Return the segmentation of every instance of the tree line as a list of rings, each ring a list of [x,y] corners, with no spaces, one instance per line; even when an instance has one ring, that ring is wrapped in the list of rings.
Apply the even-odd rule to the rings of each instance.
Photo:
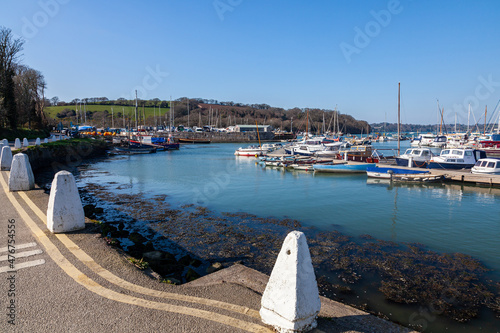
[[[256,120],[259,125],[270,125],[274,128],[286,131],[307,131],[318,133],[326,131],[356,134],[363,133],[369,133],[372,129],[366,121],[355,120],[352,116],[331,110],[315,108],[297,108],[287,109],[276,107],[272,107],[266,104],[247,104],[230,102],[206,103],[216,101],[209,99],[181,97],[173,101],[167,101],[156,98],[149,100],[138,100],[138,124],[149,126],[170,126],[170,112],[173,112],[174,125],[195,126],[201,127],[205,125],[221,128],[243,124],[255,125]],[[135,106],[135,100],[127,100],[123,99],[111,100],[106,97],[75,99],[68,103],[52,98],[53,105],[66,106],[55,116],[65,124],[71,122],[75,124],[82,119],[82,104],[86,104],[86,116],[89,124],[100,127],[111,127],[112,121],[111,107],[124,106],[131,107]],[[115,108],[114,119],[114,124],[123,124],[118,120],[126,116],[126,124],[135,124],[134,118],[129,122],[130,118],[135,116],[128,114],[122,114],[119,108]],[[91,105],[110,105],[109,109],[102,111],[93,110]],[[155,113],[150,109],[154,107],[157,111]],[[162,109],[161,115],[157,112]],[[145,113],[142,109],[147,108]]]
[[[41,72],[20,63],[21,52],[23,48],[24,41],[20,38],[15,39],[10,28],[0,27],[0,128],[9,128],[14,130],[20,127],[27,127],[31,129],[40,129],[45,127],[47,123],[43,110],[45,106],[50,105],[50,102],[45,98],[44,94],[46,87],[46,82]]]

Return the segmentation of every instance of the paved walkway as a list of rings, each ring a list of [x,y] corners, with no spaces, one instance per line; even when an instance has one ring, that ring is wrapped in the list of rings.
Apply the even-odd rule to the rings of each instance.
[[[40,188],[27,192],[8,192],[8,172],[2,171],[0,175],[0,276],[0,304],[3,310],[0,319],[0,332],[229,332],[272,332],[271,328],[261,323],[259,315],[261,292],[266,282],[266,276],[243,266],[237,266],[203,278],[183,286],[174,286],[160,283],[132,266],[125,257],[96,237],[98,233],[93,224],[87,224],[85,230],[69,234],[51,234],[46,227],[46,209],[49,196]],[[320,319],[317,332],[365,332],[368,326],[370,332],[408,332],[398,326],[329,300],[322,299],[322,315],[336,320]]]

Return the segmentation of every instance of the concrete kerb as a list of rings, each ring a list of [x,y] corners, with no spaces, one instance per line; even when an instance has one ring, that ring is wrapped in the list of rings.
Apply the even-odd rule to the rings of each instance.
[[[53,233],[61,233],[84,229],[85,227],[85,220],[84,211],[74,177],[69,171],[59,171],[55,176],[51,188],[47,212],[47,228]]]
[[[12,160],[9,177],[8,184],[10,191],[27,191],[31,190],[35,188],[34,177],[28,156],[25,154],[19,153],[14,156]]]
[[[316,320],[321,308],[320,298],[311,258],[305,235],[298,231],[292,231],[286,237],[271,274],[262,298],[260,314],[263,322],[274,327],[279,332],[303,332],[311,330],[317,326]]]
[[[12,153],[11,148],[7,145],[8,146],[3,146],[2,148],[0,160],[0,170],[4,171],[8,171],[11,169],[12,159]]]

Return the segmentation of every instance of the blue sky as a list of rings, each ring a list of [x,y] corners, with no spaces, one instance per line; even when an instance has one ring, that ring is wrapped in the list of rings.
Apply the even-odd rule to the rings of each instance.
[[[65,0],[11,1],[3,0],[0,15],[0,25],[10,28],[26,40],[21,62],[42,72],[48,84],[47,97],[57,96],[66,102],[76,98],[104,96],[113,99],[121,97],[132,98],[134,89],[138,89],[140,98],[174,99],[185,96],[248,103],[266,103],[272,106],[288,108],[297,107],[337,108],[342,112],[370,122],[397,122],[397,84],[401,81],[401,110],[403,122],[427,124],[438,122],[438,103],[444,109],[446,122],[453,123],[457,113],[459,123],[467,123],[469,101],[478,121],[487,105],[490,116],[500,99],[500,43],[500,1],[421,1],[413,0],[367,1],[231,0],[97,1]]]

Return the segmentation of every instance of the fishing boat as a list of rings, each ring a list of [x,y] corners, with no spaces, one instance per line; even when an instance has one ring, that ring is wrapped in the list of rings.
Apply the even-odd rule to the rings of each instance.
[[[417,167],[421,168],[425,168],[431,159],[434,155],[431,150],[432,149],[426,148],[410,148],[405,151],[405,153],[400,155],[401,156],[396,157],[396,162],[398,166]]]
[[[500,175],[500,158],[494,158],[488,157],[490,158],[485,158],[479,159],[476,163],[471,169],[471,173],[476,174],[477,174]]]
[[[364,162],[373,163],[371,162],[377,163],[378,159],[375,157],[373,157],[373,153],[371,145],[359,145],[361,146],[356,146],[346,149],[339,151],[340,159],[348,160],[351,161]]]
[[[374,167],[377,165],[374,163],[346,163],[344,164],[334,164],[330,165],[318,164],[314,164],[313,167],[315,172],[343,173],[366,173],[367,167]]]
[[[431,159],[428,163],[427,168],[434,169],[465,169],[472,168],[476,163],[479,159],[488,157],[484,151],[467,148],[454,148],[452,149],[445,149],[441,151],[440,155]]]

